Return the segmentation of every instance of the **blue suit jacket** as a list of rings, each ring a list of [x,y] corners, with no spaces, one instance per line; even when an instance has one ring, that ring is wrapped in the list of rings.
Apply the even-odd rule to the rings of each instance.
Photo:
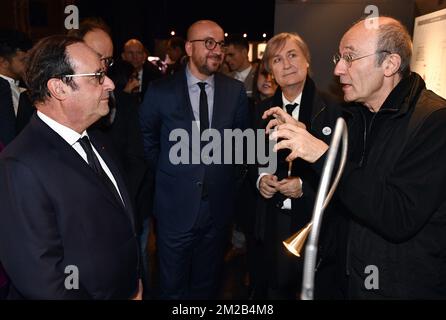
[[[136,291],[137,285],[139,260],[138,247],[131,202],[125,187],[124,182],[109,154],[106,142],[101,140],[99,133],[89,132],[90,139],[115,177],[126,207],[119,202],[95,173],[72,147],[34,114],[29,124],[23,131],[0,155],[0,258],[11,280],[13,288],[13,298],[44,299],[127,299]],[[66,290],[64,283],[67,276],[64,271],[69,264],[78,267],[80,288],[76,290]]]
[[[179,141],[169,141],[169,136],[173,129],[184,129],[191,136],[195,120],[190,101],[187,84],[185,69],[169,77],[152,83],[149,87],[140,110],[140,119],[144,142],[145,155],[156,175],[155,180],[154,215],[164,230],[181,231],[186,231],[192,228],[196,220],[200,207],[202,187],[205,181],[208,190],[211,214],[217,227],[223,227],[227,225],[233,212],[235,192],[235,165],[229,164],[173,164],[169,158],[170,149]],[[243,83],[218,73],[215,76],[215,87],[213,113],[211,126],[223,136],[223,129],[246,129],[248,124],[248,102]],[[189,148],[190,154],[192,146],[190,142]],[[222,149],[222,163],[223,163],[223,147]]]

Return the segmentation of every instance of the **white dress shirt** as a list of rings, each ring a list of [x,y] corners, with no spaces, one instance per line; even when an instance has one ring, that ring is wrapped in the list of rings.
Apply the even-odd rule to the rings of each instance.
[[[38,117],[45,123],[54,131],[62,137],[68,144],[72,146],[75,151],[81,156],[84,161],[88,164],[87,155],[82,147],[78,141],[81,138],[88,135],[86,131],[81,134],[75,131],[70,128],[63,125],[52,119],[41,112],[37,111]],[[92,144],[91,144],[93,150],[99,161],[102,168],[109,178],[115,187],[123,203],[122,197],[116,181],[113,175],[108,167],[105,162]]]
[[[242,82],[244,82],[249,74],[252,68],[251,64],[249,67],[242,71],[238,72],[236,70],[234,78]]]
[[[15,80],[11,78],[0,74],[0,77],[6,80],[9,84],[11,89],[12,99],[15,116],[17,116],[19,102],[20,94],[25,91],[26,91],[26,89],[19,87],[19,81]]]
[[[144,69],[143,68],[138,72],[139,86],[139,91],[137,91],[141,93],[142,92],[143,78],[143,73]]]
[[[282,94],[282,107],[285,112],[287,112],[286,108],[284,107],[288,104],[294,104],[296,103],[297,105],[293,111],[292,113],[292,117],[296,120],[300,119],[299,118],[300,107],[302,96],[302,92],[292,101],[287,100],[287,99],[283,93]],[[286,209],[291,210],[291,200],[292,199],[288,198],[284,200],[283,205],[281,209]],[[258,190],[259,188],[260,181],[263,176],[268,175],[268,173],[261,173],[258,178],[256,184]],[[299,178],[301,184],[302,186],[302,180]],[[303,192],[301,195],[302,196]]]

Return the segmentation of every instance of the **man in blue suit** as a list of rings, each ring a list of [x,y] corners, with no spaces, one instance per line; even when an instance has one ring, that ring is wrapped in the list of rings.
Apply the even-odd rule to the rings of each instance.
[[[233,210],[235,191],[235,169],[233,164],[202,163],[204,161],[177,164],[169,157],[173,146],[178,142],[169,138],[174,129],[182,129],[191,137],[194,131],[205,132],[209,128],[223,137],[223,130],[239,128],[243,130],[247,127],[248,111],[247,98],[243,83],[225,76],[217,72],[224,58],[224,32],[214,21],[196,21],[188,30],[186,49],[189,60],[184,70],[150,85],[140,111],[140,120],[144,139],[145,155],[156,174],[154,208],[154,215],[157,221],[157,241],[160,264],[160,275],[161,297],[165,299],[203,299],[216,298],[218,290],[218,274],[222,264],[224,247]],[[223,150],[223,139],[217,145]]]
[[[107,77],[98,55],[79,39],[65,36],[52,36],[42,40],[30,51],[29,64],[25,77],[37,112],[19,136],[3,150],[0,159],[0,258],[11,281],[10,299],[127,299],[141,296],[139,277],[139,253],[131,202],[122,177],[110,153],[110,148],[98,132],[87,130],[90,125],[109,112],[108,102],[110,93],[114,88],[113,82]]]

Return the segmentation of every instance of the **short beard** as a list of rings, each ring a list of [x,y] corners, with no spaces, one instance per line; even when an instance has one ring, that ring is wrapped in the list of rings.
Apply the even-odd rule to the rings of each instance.
[[[198,66],[198,71],[199,69],[200,73],[204,74],[208,76],[210,76],[215,73],[215,71],[211,71],[205,63],[204,65],[202,65]]]

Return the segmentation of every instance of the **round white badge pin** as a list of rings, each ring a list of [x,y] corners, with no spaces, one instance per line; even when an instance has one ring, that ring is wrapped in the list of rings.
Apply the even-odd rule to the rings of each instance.
[[[329,127],[325,127],[322,129],[322,133],[327,136],[331,134],[332,132],[331,128]]]

